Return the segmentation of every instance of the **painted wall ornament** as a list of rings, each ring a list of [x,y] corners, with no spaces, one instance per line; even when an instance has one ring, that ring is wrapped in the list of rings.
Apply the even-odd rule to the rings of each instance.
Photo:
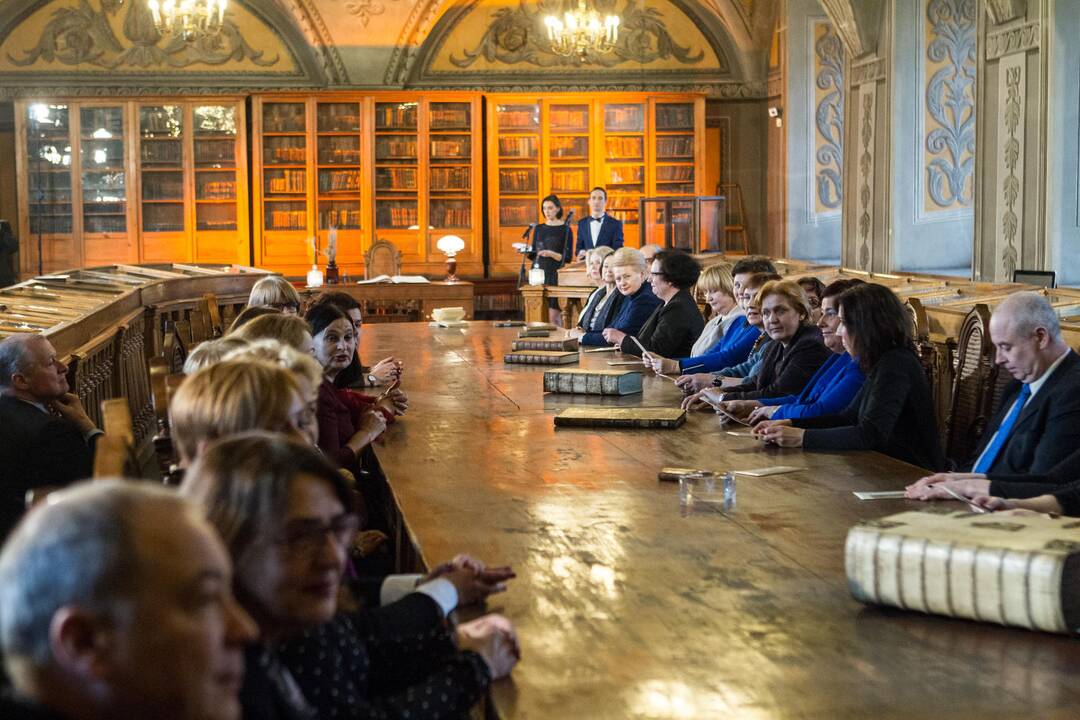
[[[815,154],[816,164],[816,186],[819,205],[831,211],[840,208],[843,196],[842,192],[844,107],[843,45],[840,39],[830,25],[824,25],[827,29],[815,40],[817,102],[815,110],[815,121],[818,137]]]
[[[933,63],[945,63],[931,77],[926,88],[926,109],[936,125],[927,135],[925,141],[928,153],[934,157],[926,166],[929,196],[941,208],[970,205],[972,201],[970,183],[975,163],[975,97],[977,0],[930,0],[927,6],[927,19],[932,28],[933,39],[927,46],[927,58]]]
[[[227,17],[221,31],[216,35],[200,37],[190,42],[178,37],[163,37],[157,30],[147,4],[138,0],[127,3],[127,13],[122,22],[123,41],[117,36],[112,19],[123,7],[115,0],[100,0],[98,7],[94,7],[89,0],[79,0],[79,5],[57,8],[32,49],[23,51],[21,58],[8,54],[9,61],[19,66],[30,66],[40,61],[61,63],[65,65],[90,65],[110,70],[125,68],[146,68],[160,66],[183,68],[196,64],[222,65],[230,61],[247,60],[258,66],[273,66],[279,58],[264,58],[264,53],[251,47],[243,38],[237,25]]]
[[[510,64],[524,63],[542,67],[573,65],[594,65],[602,67],[614,67],[627,62],[644,64],[671,58],[684,65],[695,65],[705,58],[705,51],[678,44],[668,31],[661,12],[654,8],[645,8],[642,0],[627,0],[619,14],[621,18],[618,41],[610,53],[597,53],[591,50],[582,55],[560,56],[551,49],[543,19],[547,14],[560,14],[569,6],[558,0],[541,0],[535,3],[522,0],[517,8],[503,8],[495,12],[491,24],[475,48],[464,51],[461,57],[451,56],[449,61],[459,68],[467,68],[480,58]],[[595,7],[602,11],[614,11],[615,2],[606,3],[598,2]]]

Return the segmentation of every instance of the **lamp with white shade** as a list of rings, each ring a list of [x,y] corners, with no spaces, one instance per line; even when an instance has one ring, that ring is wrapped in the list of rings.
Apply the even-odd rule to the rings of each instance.
[[[447,282],[456,282],[458,279],[456,275],[456,255],[465,249],[465,243],[463,239],[455,235],[445,235],[438,240],[436,244],[437,249],[445,254],[447,258]]]

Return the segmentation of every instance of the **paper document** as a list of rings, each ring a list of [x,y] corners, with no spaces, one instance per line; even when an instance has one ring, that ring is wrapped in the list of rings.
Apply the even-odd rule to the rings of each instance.
[[[860,500],[875,500],[898,499],[905,499],[905,491],[856,491],[852,493]]]
[[[790,466],[773,466],[758,469],[742,471],[733,471],[737,474],[745,475],[753,477],[762,477],[771,475],[788,473],[802,470],[806,468]]]

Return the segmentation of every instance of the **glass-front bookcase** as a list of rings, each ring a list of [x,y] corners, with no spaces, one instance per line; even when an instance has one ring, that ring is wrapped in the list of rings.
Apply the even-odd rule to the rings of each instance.
[[[34,100],[17,102],[17,133],[22,140],[17,148],[20,226],[31,230],[23,245],[21,273],[37,272],[37,235],[40,230],[45,271],[118,263],[147,262],[196,262],[249,263],[243,101],[236,98],[205,98],[197,102],[179,98],[99,100]]]
[[[306,96],[260,96],[253,99],[256,155],[253,174],[260,179],[256,201],[256,264],[292,275],[301,275],[311,267],[314,237],[324,253],[332,229],[337,237],[337,262],[344,275],[362,277],[364,254],[376,240],[391,241],[402,253],[403,272],[441,274],[445,271],[445,257],[435,248],[440,237],[450,234],[463,238],[467,248],[458,257],[459,274],[483,274],[483,253],[480,234],[482,199],[477,192],[481,156],[478,94],[472,93],[328,93]]]
[[[530,223],[542,221],[539,201],[550,192],[558,195],[566,211],[575,210],[575,223],[588,213],[587,198],[592,187],[603,186],[608,194],[607,212],[623,222],[625,243],[636,248],[648,240],[642,235],[641,198],[656,196],[692,197],[702,190],[698,186],[704,160],[704,100],[702,96],[675,94],[584,93],[549,95],[486,95],[488,119],[489,257],[493,273],[515,272],[521,259],[512,246],[522,239]]]

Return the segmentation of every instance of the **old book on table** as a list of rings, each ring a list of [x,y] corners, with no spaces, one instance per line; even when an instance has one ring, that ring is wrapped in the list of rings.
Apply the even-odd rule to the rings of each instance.
[[[623,408],[589,407],[567,407],[554,417],[555,426],[614,427],[651,428],[676,428],[685,422],[686,412],[679,408]]]
[[[574,370],[545,371],[544,375],[544,392],[602,395],[624,395],[642,392],[642,376],[641,372],[609,370]]]
[[[517,333],[519,338],[546,338],[550,336],[551,330],[526,328]]]
[[[858,524],[848,532],[845,550],[846,571],[851,594],[860,601],[949,616],[1060,633],[1080,632],[1080,521],[1042,516],[985,515],[962,511],[929,512],[905,512]]]
[[[518,364],[529,364],[562,365],[577,362],[579,358],[578,352],[557,351],[551,350],[518,350],[504,355],[504,362]]]
[[[567,351],[577,351],[579,348],[579,341],[575,338],[567,338],[563,339],[520,339],[512,342],[512,350],[544,350]]]

